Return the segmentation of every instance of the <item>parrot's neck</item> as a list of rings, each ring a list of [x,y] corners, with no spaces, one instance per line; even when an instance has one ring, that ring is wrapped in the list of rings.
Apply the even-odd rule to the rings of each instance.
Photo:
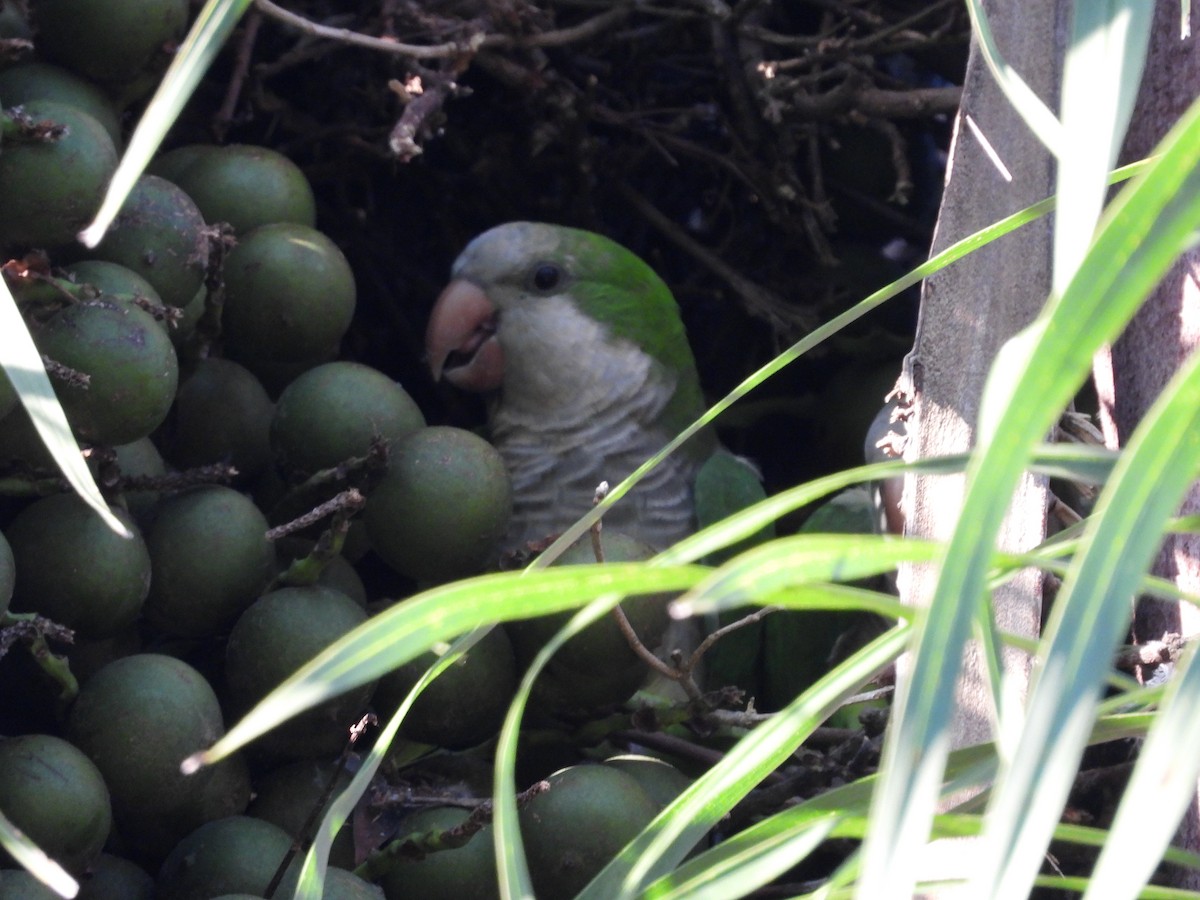
[[[604,479],[613,487],[674,436],[662,419],[675,393],[676,379],[661,365],[628,341],[613,339],[600,324],[578,312],[572,304],[565,302],[541,306],[537,330],[521,329],[521,334],[535,333],[545,338],[505,352],[504,388],[491,405],[490,436],[505,460],[513,482],[514,511],[504,550],[513,550],[561,531],[590,509],[596,486]],[[692,485],[697,463],[682,451],[669,457],[606,515],[605,524],[658,547],[664,547],[694,531]],[[512,335],[522,324],[505,317],[502,332]]]

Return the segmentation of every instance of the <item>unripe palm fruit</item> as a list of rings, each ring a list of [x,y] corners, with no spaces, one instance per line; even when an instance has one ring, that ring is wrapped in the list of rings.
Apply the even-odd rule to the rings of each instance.
[[[208,238],[203,217],[193,201],[185,192],[170,182],[152,175],[142,175],[135,184],[113,224],[99,245],[92,250],[92,257],[119,263],[143,276],[156,289],[164,304],[183,308],[193,300],[203,283],[208,260]]]
[[[134,621],[144,602],[150,583],[150,558],[143,539],[128,514],[120,510],[113,511],[133,533],[130,539],[116,534],[73,492],[44,497],[22,510],[6,529],[17,570],[14,610],[27,612],[33,611],[75,630],[81,639],[102,639],[116,634]]]
[[[242,237],[226,259],[224,267],[226,294],[222,321],[227,348],[235,358],[280,363],[320,362],[335,352],[354,314],[356,295],[354,277],[346,258],[329,238],[308,226],[286,223],[262,225]]]
[[[246,368],[232,361],[214,357],[200,361],[179,387],[171,420],[166,452],[171,462],[180,468],[223,462],[232,464],[244,480],[253,479],[271,463],[267,431],[275,408],[261,382]]]
[[[140,867],[124,858],[103,852],[91,866],[87,874],[81,879],[80,891],[75,900],[153,900],[153,879]]]
[[[440,673],[425,689],[413,704],[401,726],[401,732],[410,739],[448,749],[462,749],[479,743],[497,732],[502,724],[517,685],[517,669],[511,644],[503,627],[496,626],[461,657]],[[392,713],[424,673],[437,660],[433,653],[426,653],[393,671],[381,680],[375,698],[376,707],[386,713]]]
[[[239,709],[245,711],[337,639],[367,620],[365,611],[342,593],[316,585],[278,589],[260,597],[242,614],[231,631],[226,651],[226,677],[232,701]],[[347,742],[350,727],[358,721],[373,689],[374,683],[355,688],[283,723],[261,739],[257,745],[274,754],[293,758],[340,752]]]
[[[616,768],[634,778],[650,798],[660,809],[672,802],[692,784],[692,780],[669,763],[653,757],[636,754],[622,754],[605,759],[604,765]]]
[[[550,789],[535,796],[518,812],[531,877],[537,897],[547,900],[565,900],[574,896],[635,836],[656,816],[658,808],[633,777],[615,768],[602,765],[582,764],[559,770],[548,778]]]
[[[61,738],[42,733],[0,739],[0,806],[6,817],[53,859],[75,874],[79,874],[95,859],[108,836],[112,821],[112,813],[108,790],[100,771],[79,749]]]
[[[312,228],[316,223],[316,204],[311,186],[300,168],[283,154],[262,146],[232,144],[215,148],[211,153],[198,154],[194,162],[182,169],[176,183],[194,199],[208,223],[222,222],[231,225],[237,235],[244,235],[260,225],[288,222]]]
[[[178,659],[158,654],[137,654],[110,662],[83,685],[69,713],[66,736],[96,764],[110,790],[115,818],[122,829],[134,832],[146,822],[185,819],[202,799],[213,774],[209,768],[190,776],[183,775],[179,769],[182,759],[213,744],[224,732],[218,701],[207,681],[195,669]]]
[[[395,570],[420,582],[439,582],[479,573],[493,556],[511,513],[512,499],[511,482],[501,457],[491,444],[467,430],[437,426],[418,430],[399,442],[390,457],[388,472],[368,497],[365,518],[370,543],[382,559]]]
[[[137,76],[181,36],[187,21],[188,10],[186,0],[40,0],[36,8],[36,21],[38,28],[38,48],[50,58],[86,76],[101,81],[128,81]]]
[[[0,244],[52,247],[68,244],[89,221],[97,210],[117,163],[117,152],[107,131],[93,116],[76,107],[48,100],[34,100],[24,106],[24,114],[34,122],[52,123],[65,128],[61,135],[43,140],[28,139],[6,140],[0,159],[0,196],[5,199],[0,208]]]
[[[283,830],[268,822],[244,816],[231,816],[204,824],[181,840],[163,862],[156,881],[156,900],[206,900],[223,894],[240,893],[263,896],[277,869],[290,850],[291,840]]]
[[[351,771],[339,768],[337,762],[331,759],[308,758],[281,766],[256,779],[254,785],[254,798],[246,811],[247,815],[273,823],[281,828],[297,841],[304,838],[304,829],[318,804],[330,797],[330,782],[336,778],[331,796],[339,794],[347,787],[352,777]],[[329,856],[330,865],[349,867],[354,865],[355,854],[351,823],[347,822],[334,839]]]
[[[398,860],[380,880],[387,900],[500,900],[492,830],[490,826],[475,833],[464,846],[432,853],[419,860]],[[401,840],[411,835],[437,830],[447,830],[462,824],[469,814],[469,810],[452,807],[431,807],[409,814],[400,824],[396,837]]]
[[[0,103],[9,108],[36,100],[49,100],[73,106],[91,115],[105,128],[115,147],[120,148],[122,140],[119,118],[110,98],[95,84],[62,67],[38,61],[27,61],[0,71]]]
[[[192,489],[160,502],[145,535],[152,563],[151,589],[144,608],[149,621],[170,634],[186,637],[204,637],[218,634],[255,600],[274,572],[274,552],[266,537],[268,526],[265,517],[247,497],[232,489],[215,485]]]
[[[305,475],[336,466],[353,457],[366,455],[373,438],[379,437],[394,446],[397,441],[425,426],[425,419],[417,405],[400,385],[379,371],[358,363],[339,361],[320,365],[298,376],[281,394],[270,423],[270,443],[277,462],[286,470]]]
[[[126,444],[147,436],[163,422],[174,398],[178,377],[177,353],[163,329],[150,314],[134,306],[101,299],[69,305],[35,330],[34,337],[39,349],[55,361],[89,377],[87,386],[58,381],[55,391],[77,436],[88,443],[109,445]]]

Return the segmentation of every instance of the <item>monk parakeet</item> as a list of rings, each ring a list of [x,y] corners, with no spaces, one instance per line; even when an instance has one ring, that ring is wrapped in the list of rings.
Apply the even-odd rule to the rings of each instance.
[[[564,530],[590,508],[598,483],[617,484],[702,413],[704,406],[697,371],[676,303],[665,283],[635,254],[599,234],[547,224],[516,222],[498,226],[473,239],[453,264],[452,279],[433,308],[427,332],[428,361],[435,379],[487,395],[489,437],[503,457],[513,482],[514,509],[502,551],[519,550]],[[606,514],[604,524],[660,549],[764,495],[754,469],[720,447],[713,432],[705,430],[664,461]]]

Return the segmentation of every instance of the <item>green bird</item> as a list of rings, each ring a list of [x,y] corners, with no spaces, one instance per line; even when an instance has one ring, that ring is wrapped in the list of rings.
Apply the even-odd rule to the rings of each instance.
[[[561,532],[589,510],[600,481],[616,485],[704,412],[700,381],[678,307],[667,285],[635,254],[600,234],[548,224],[517,222],[497,226],[471,241],[452,266],[452,280],[436,302],[428,325],[426,347],[433,378],[487,396],[489,438],[502,455],[512,479],[515,504],[502,552],[517,551]],[[756,470],[721,446],[712,430],[704,429],[663,462],[605,514],[604,525],[661,549],[765,495]]]

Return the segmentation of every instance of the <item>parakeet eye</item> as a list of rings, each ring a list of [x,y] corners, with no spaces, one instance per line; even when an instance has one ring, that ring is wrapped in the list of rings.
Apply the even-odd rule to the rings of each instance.
[[[533,276],[533,284],[536,289],[540,291],[547,291],[553,289],[560,283],[562,276],[562,271],[557,265],[546,263],[542,263],[536,269]]]

